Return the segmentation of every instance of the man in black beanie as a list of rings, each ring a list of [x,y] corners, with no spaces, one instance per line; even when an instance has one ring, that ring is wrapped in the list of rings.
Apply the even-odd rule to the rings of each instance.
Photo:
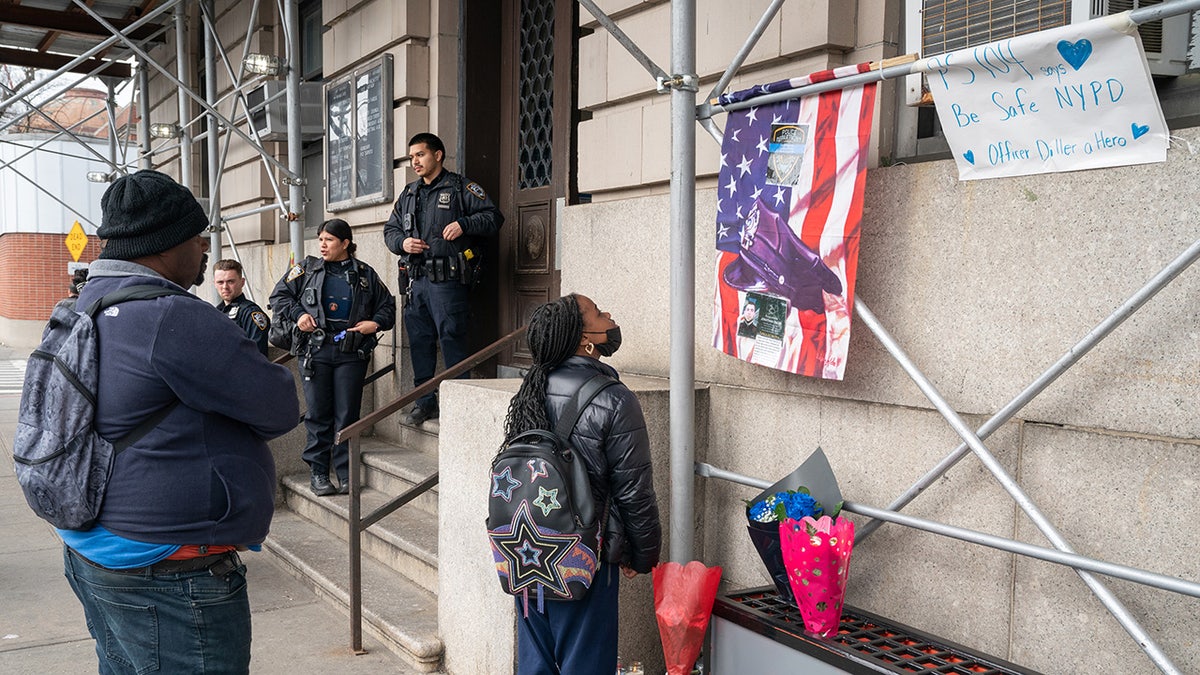
[[[96,526],[87,531],[63,530],[65,575],[84,608],[89,630],[94,638],[101,672],[249,672],[251,631],[245,572],[237,551],[258,550],[273,516],[275,465],[266,441],[293,429],[300,414],[291,372],[266,360],[233,322],[203,300],[183,292],[144,300],[133,300],[108,307],[94,319],[100,339],[95,429],[105,439],[119,440],[157,414],[158,423],[117,456]],[[191,193],[164,173],[146,170],[118,178],[103,195],[99,236],[107,241],[80,295],[78,307],[87,307],[104,296],[129,286],[153,285],[181,291],[201,281],[208,249],[205,213]],[[239,386],[229,387],[228,372],[240,373]]]
[[[208,242],[199,236],[207,227],[209,221],[202,208],[191,192],[167,175],[153,170],[143,170],[116,180],[106,191],[101,199],[102,223],[97,232],[98,237],[106,241],[99,259],[138,261],[185,288],[202,283],[207,260]],[[195,249],[202,243],[199,269],[188,278],[185,269],[171,270],[177,274],[185,274],[185,278],[176,280],[158,268],[164,264],[189,265],[187,258],[195,257]],[[178,251],[164,259],[163,254],[185,243],[191,244],[186,251]]]

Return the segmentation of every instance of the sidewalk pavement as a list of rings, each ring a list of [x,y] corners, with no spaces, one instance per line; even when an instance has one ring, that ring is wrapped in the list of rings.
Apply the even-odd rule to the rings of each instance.
[[[14,474],[11,449],[20,395],[0,383],[0,540],[5,543],[0,549],[0,674],[95,673],[98,669],[95,645],[87,631],[82,608],[63,576],[62,545],[51,526],[34,515],[26,503]],[[251,673],[273,675],[325,674],[414,673],[397,657],[376,641],[364,635],[365,656],[350,653],[349,618],[328,605],[281,568],[265,553],[242,553],[246,565],[253,626]],[[0,360],[10,366],[25,355],[0,344]]]

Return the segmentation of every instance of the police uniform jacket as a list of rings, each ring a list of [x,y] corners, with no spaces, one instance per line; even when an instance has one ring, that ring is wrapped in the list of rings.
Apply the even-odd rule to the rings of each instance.
[[[438,257],[455,256],[474,245],[476,238],[496,235],[505,218],[479,184],[444,169],[428,187],[421,178],[405,186],[384,228],[385,243],[391,252],[407,257],[414,263],[421,262],[426,257]],[[402,247],[404,240],[411,235],[426,242],[430,247],[423,255],[412,255],[405,252]],[[456,220],[463,230],[463,236],[448,242],[441,236],[445,227]],[[405,232],[405,214],[412,214],[412,232]]]
[[[327,324],[322,302],[322,293],[325,275],[325,262],[321,257],[307,256],[300,264],[294,265],[274,287],[269,301],[276,314],[295,322],[306,312],[316,319],[317,326],[324,330]],[[378,324],[380,331],[393,329],[395,321],[395,299],[372,267],[354,257],[350,277],[353,295],[349,326],[356,325],[359,321],[370,320]],[[364,336],[365,342],[358,348],[367,354],[378,343],[378,333]]]
[[[603,555],[606,561],[625,565],[640,573],[648,573],[659,560],[661,544],[661,527],[653,480],[649,440],[643,413],[636,396],[622,383],[603,389],[582,413],[569,439],[571,445],[585,460],[597,505],[608,504],[609,514],[603,537]],[[575,393],[597,373],[618,378],[615,370],[595,359],[583,356],[572,356],[550,373],[547,384],[547,415],[552,428]]]
[[[242,328],[248,338],[255,342],[260,352],[266,356],[268,352],[268,336],[270,321],[266,314],[257,304],[246,299],[244,294],[240,294],[229,303],[220,302],[217,306],[217,310],[225,314]]]

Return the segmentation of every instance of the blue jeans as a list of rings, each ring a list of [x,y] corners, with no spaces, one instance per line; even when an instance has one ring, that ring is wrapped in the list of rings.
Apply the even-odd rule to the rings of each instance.
[[[189,673],[220,674],[249,672],[251,636],[251,620],[244,566],[240,565],[222,577],[215,577],[207,570],[161,574],[118,572],[97,566],[64,545],[64,573],[84,608],[88,629],[95,641],[100,674]]]

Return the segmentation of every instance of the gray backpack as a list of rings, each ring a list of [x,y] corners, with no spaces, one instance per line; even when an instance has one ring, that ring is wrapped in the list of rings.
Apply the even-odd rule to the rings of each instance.
[[[93,526],[99,514],[115,458],[121,451],[137,442],[166,417],[179,401],[163,407],[118,442],[109,442],[96,433],[94,425],[98,387],[98,336],[94,319],[105,309],[121,302],[188,293],[154,285],[131,286],[103,296],[84,311],[65,304],[54,308],[40,344],[28,360],[13,447],[16,475],[31,509],[59,529],[86,530]]]

